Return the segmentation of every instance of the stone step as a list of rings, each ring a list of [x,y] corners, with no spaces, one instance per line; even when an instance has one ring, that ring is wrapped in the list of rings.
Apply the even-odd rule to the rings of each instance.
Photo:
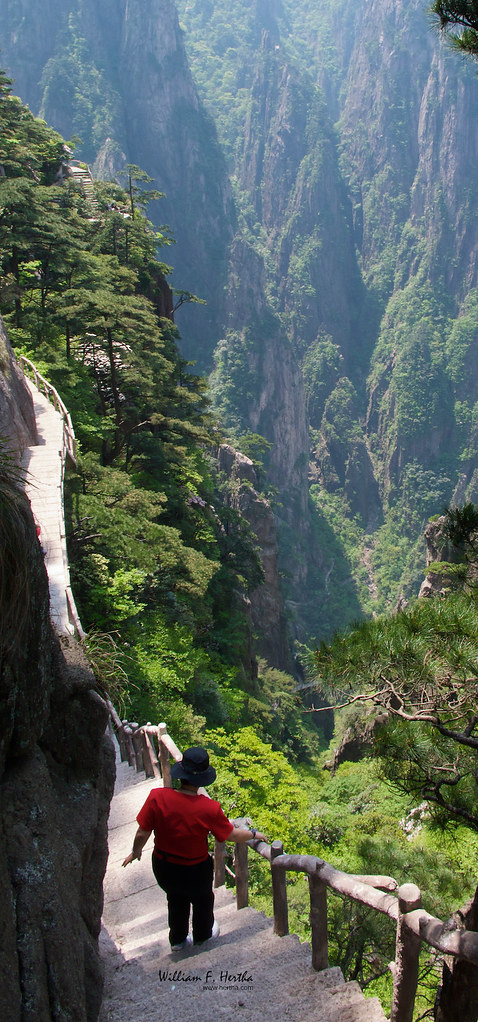
[[[189,1018],[194,1014],[197,1022],[205,1021],[213,1013],[215,1018],[230,1018],[240,1006],[243,1022],[259,1018],[273,1022],[279,1017],[307,1022],[368,1022],[384,1022],[385,1017],[377,999],[365,1000],[357,983],[345,984],[340,970],[336,968],[317,973],[312,969],[310,947],[293,935],[280,938],[273,934],[270,920],[252,908],[236,910],[233,892],[222,887],[216,891],[215,914],[220,927],[219,939],[207,946],[191,947],[173,956],[169,948],[166,908],[162,892],[155,886],[138,890],[127,897],[106,905],[105,921],[110,932],[114,929],[118,936],[115,950],[104,932],[102,940],[103,953],[114,967],[115,993],[108,983],[101,1022],[144,1022],[155,1017],[142,998],[148,989],[162,1020],[176,1021],[176,1012]],[[137,984],[141,987],[141,1007],[139,1013],[132,1013],[131,997]]]
[[[181,1017],[195,1022],[226,1021],[237,1016],[244,1022],[385,1022],[385,1015],[377,999],[364,997],[357,983],[345,983],[340,969],[332,968],[319,973],[312,970],[310,946],[295,935],[279,937],[273,933],[272,921],[252,908],[236,909],[234,891],[223,886],[215,891],[215,915],[220,928],[219,938],[210,944],[188,947],[174,955],[169,948],[166,898],[155,882],[151,867],[151,849],[147,845],[141,860],[123,869],[121,864],[131,847],[136,815],[151,787],[158,785],[158,781],[146,781],[126,764],[118,762],[116,790],[110,816],[110,854],[105,882],[104,923],[100,943],[105,969],[105,993],[100,1022],[176,1022]]]

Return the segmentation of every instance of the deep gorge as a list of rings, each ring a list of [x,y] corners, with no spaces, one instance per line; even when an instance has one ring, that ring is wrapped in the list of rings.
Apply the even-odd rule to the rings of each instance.
[[[276,509],[283,588],[292,639],[322,638],[355,617],[393,606],[399,595],[415,596],[421,575],[423,522],[455,496],[475,498],[473,401],[476,324],[476,218],[477,86],[473,69],[462,65],[433,32],[420,3],[327,4],[237,3],[229,12],[219,3],[175,4],[162,0],[133,7],[71,3],[55,21],[56,32],[46,35],[40,26],[51,20],[46,0],[20,23],[15,7],[8,10],[2,33],[3,58],[22,98],[65,136],[80,135],[77,155],[88,160],[98,176],[115,176],[127,160],[143,167],[166,196],[149,209],[156,223],[169,223],[177,244],[166,252],[174,267],[173,285],[196,292],[208,306],[183,306],[177,316],[184,354],[210,373],[214,399],[231,441],[250,431],[271,443],[266,481],[279,492]]]

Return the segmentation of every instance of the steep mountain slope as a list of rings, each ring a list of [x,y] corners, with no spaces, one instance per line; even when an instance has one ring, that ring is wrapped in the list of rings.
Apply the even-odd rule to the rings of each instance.
[[[80,137],[78,154],[92,164],[97,177],[113,177],[129,163],[138,165],[154,178],[154,186],[166,195],[149,209],[154,223],[169,225],[176,240],[172,261],[178,269],[176,285],[209,298],[211,280],[215,280],[215,298],[199,316],[182,313],[185,354],[196,357],[203,367],[210,361],[212,338],[217,335],[221,294],[225,281],[227,247],[233,234],[234,212],[223,160],[213,124],[199,101],[188,66],[173,0],[137,0],[133,3],[105,0],[81,2],[71,0],[59,10],[50,0],[43,0],[32,10],[24,11],[21,6],[8,4],[2,14],[1,43],[4,61],[15,80],[15,92],[66,138]],[[187,342],[194,325],[194,351]]]
[[[420,540],[424,519],[454,497],[475,497],[475,350],[478,336],[476,178],[478,142],[478,89],[475,74],[439,43],[420,2],[329,0],[319,6],[310,0],[234,0],[178,0],[178,18],[171,0],[84,4],[70,0],[50,37],[44,33],[50,2],[44,0],[30,13],[8,5],[1,34],[4,59],[23,98],[68,136],[75,131],[84,139],[79,151],[103,172],[116,173],[123,157],[143,167],[167,195],[151,213],[158,223],[167,219],[179,241],[171,253],[177,283],[206,297],[208,307],[183,307],[179,320],[185,353],[211,369],[214,398],[234,439],[251,430],[271,442],[267,480],[279,491],[280,563],[296,636],[322,636],[360,614],[393,605],[399,592],[417,593],[421,568]]]
[[[267,254],[268,289],[303,372],[311,431],[311,471],[313,500],[343,545],[325,554],[328,592],[319,578],[320,625],[329,629],[353,614],[353,587],[348,584],[343,554],[349,559],[364,608],[379,610],[395,598],[400,588],[416,593],[419,576],[410,557],[426,517],[451,498],[459,479],[461,495],[473,496],[473,415],[464,367],[476,337],[475,303],[477,235],[475,173],[478,95],[475,76],[439,43],[420,4],[403,4],[386,0],[370,4],[329,3],[318,7],[305,2],[255,5],[249,16],[242,5],[235,6],[225,53],[219,3],[215,5],[206,40],[198,16],[199,4],[181,5],[193,70],[232,154],[239,186],[238,201],[257,250]],[[243,144],[232,149],[226,125],[220,115],[221,86],[217,76],[212,91],[204,74],[206,45],[239,84],[248,44],[249,106],[244,115]],[[261,15],[264,30],[260,44],[254,30]],[[324,519],[317,522],[323,543]],[[249,26],[240,36],[240,18]]]

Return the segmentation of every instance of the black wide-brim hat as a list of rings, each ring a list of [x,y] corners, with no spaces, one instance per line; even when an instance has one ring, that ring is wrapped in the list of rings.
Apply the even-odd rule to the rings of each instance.
[[[184,751],[182,760],[174,764],[171,769],[171,775],[173,779],[182,779],[197,787],[209,785],[216,779],[216,771],[214,767],[209,764],[209,757],[207,752],[204,748],[198,747],[192,747]]]

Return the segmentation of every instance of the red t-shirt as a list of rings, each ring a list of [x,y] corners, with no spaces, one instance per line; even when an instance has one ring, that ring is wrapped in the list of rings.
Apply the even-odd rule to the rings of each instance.
[[[155,852],[165,854],[168,860],[176,863],[192,865],[204,861],[208,854],[207,836],[210,831],[220,841],[224,841],[230,836],[233,826],[224,813],[219,803],[202,794],[189,795],[170,788],[153,788],[137,816],[139,827],[145,831],[154,831],[155,841]]]

